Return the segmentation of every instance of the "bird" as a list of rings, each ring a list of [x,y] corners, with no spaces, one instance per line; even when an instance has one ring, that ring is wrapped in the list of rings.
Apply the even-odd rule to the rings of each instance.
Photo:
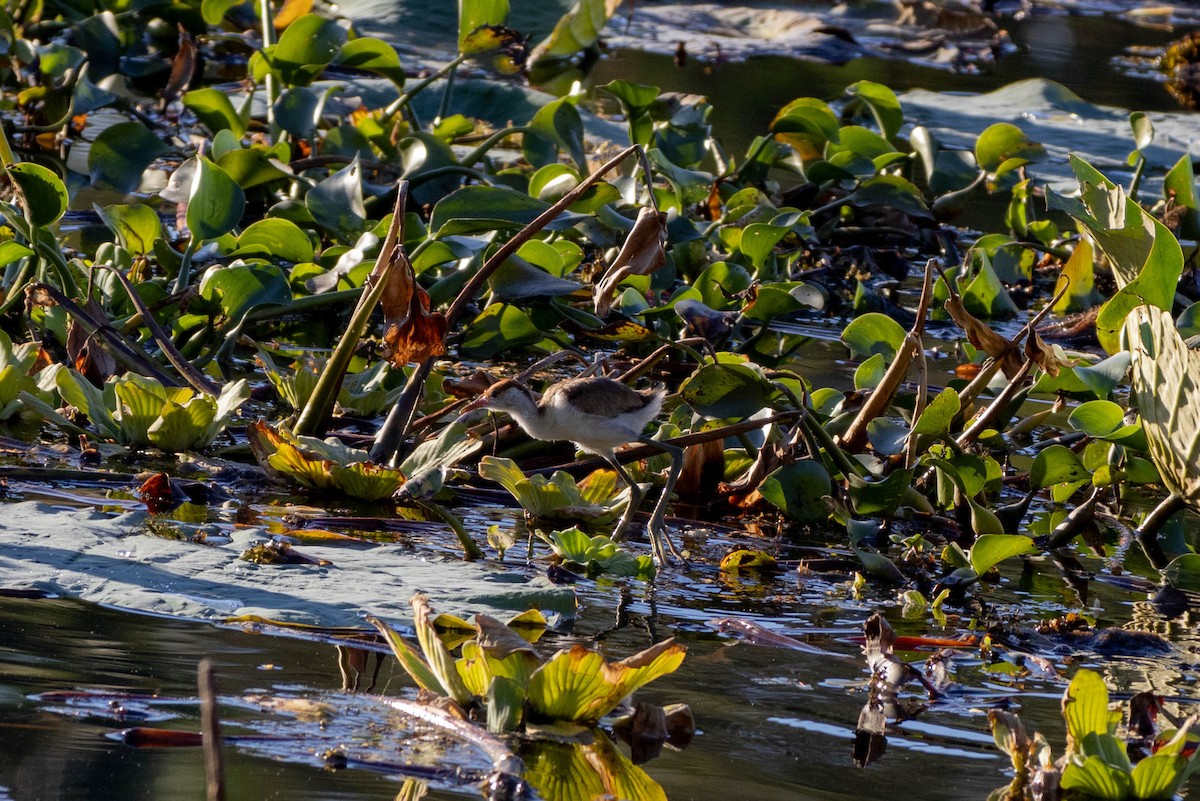
[[[580,449],[604,459],[630,488],[630,502],[612,535],[614,543],[623,539],[644,496],[638,484],[616,458],[616,448],[635,441],[649,445],[671,456],[672,462],[665,488],[653,511],[647,528],[654,560],[661,566],[668,564],[667,548],[678,558],[682,558],[666,531],[665,514],[670,496],[682,470],[683,448],[652,439],[643,434],[646,425],[660,413],[666,392],[662,389],[636,390],[612,378],[589,376],[562,380],[547,387],[539,397],[523,383],[513,379],[499,380],[464,408],[464,415],[481,408],[506,412],[532,438],[545,441],[570,441]]]

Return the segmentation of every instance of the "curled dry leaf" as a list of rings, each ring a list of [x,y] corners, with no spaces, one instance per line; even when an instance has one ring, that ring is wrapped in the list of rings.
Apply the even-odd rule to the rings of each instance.
[[[647,275],[654,272],[665,263],[666,215],[648,205],[640,210],[634,226],[616,258],[595,286],[593,295],[597,316],[607,317],[618,285],[627,277],[633,275]]]
[[[115,358],[98,344],[85,326],[72,317],[68,326],[66,346],[67,352],[73,366],[95,386],[103,386],[105,381],[117,373],[117,364]],[[94,320],[108,324],[109,320],[103,308],[94,299],[90,299],[85,307],[86,313]]]
[[[963,329],[972,345],[982,350],[992,357],[1001,359],[1001,368],[1007,377],[1012,378],[1021,367],[1023,361],[1018,351],[1012,347],[1010,341],[993,330],[988,325],[971,314],[965,307],[960,297],[955,294],[946,300],[945,308],[955,322]]]
[[[442,314],[430,312],[430,300],[426,291],[416,283],[414,270],[401,245],[395,245],[390,257],[394,262],[393,269],[387,272],[387,281],[379,302],[384,314],[385,326],[383,355],[396,367],[402,367],[410,363],[438,357],[445,353],[446,319]]]
[[[1025,342],[1025,355],[1046,373],[1052,377],[1057,377],[1062,366],[1070,366],[1074,363],[1066,358],[1061,348],[1057,346],[1048,345],[1036,331],[1031,331]]]
[[[174,59],[168,81],[161,93],[162,102],[164,108],[180,96],[190,84],[195,74],[197,63],[197,52],[193,39],[183,26],[179,25],[178,50]]]

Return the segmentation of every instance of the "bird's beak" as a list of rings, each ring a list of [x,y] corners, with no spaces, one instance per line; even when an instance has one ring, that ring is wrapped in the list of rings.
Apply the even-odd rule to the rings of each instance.
[[[486,398],[479,396],[464,406],[454,421],[457,423],[464,422],[476,411],[487,408]]]

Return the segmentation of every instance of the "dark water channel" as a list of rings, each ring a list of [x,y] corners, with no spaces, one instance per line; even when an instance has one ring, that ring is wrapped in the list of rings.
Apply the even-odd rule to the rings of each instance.
[[[1064,684],[1056,678],[1021,673],[1002,658],[990,663],[968,650],[951,663],[958,689],[909,721],[888,727],[886,752],[868,768],[856,767],[851,746],[867,694],[867,675],[854,637],[870,613],[881,608],[899,633],[959,636],[971,620],[952,612],[943,631],[925,618],[906,623],[893,593],[872,588],[859,598],[841,577],[806,577],[789,568],[776,576],[727,579],[712,566],[695,565],[655,592],[634,581],[618,617],[619,584],[583,581],[577,588],[582,606],[577,620],[550,636],[564,644],[604,632],[604,650],[619,658],[673,633],[690,647],[683,669],[641,692],[647,701],[690,703],[700,732],[691,746],[643,766],[669,799],[980,799],[1009,780],[1005,761],[990,743],[985,710],[1006,700],[1060,752],[1064,733],[1057,707]],[[207,655],[215,661],[223,695],[232,700],[254,691],[317,699],[340,692],[342,681],[333,647],[300,639],[276,638],[174,619],[139,616],[69,601],[0,598],[0,801],[143,799],[191,801],[203,796],[203,767],[199,749],[134,749],[106,736],[135,722],[115,710],[73,708],[38,695],[84,689],[150,694],[178,700],[165,719],[146,724],[193,730],[198,726],[194,698],[196,661]],[[621,50],[602,60],[591,77],[596,84],[620,77],[711,97],[716,132],[736,151],[767,124],[777,108],[799,95],[835,97],[846,84],[866,78],[904,89],[983,91],[1035,74],[1060,81],[1090,102],[1149,110],[1174,108],[1162,86],[1119,63],[1130,45],[1158,46],[1175,35],[1108,18],[1060,15],[1010,25],[1018,52],[974,76],[877,59],[861,59],[839,67],[769,57],[710,67],[697,58],[680,70],[669,57]],[[1157,658],[1103,658],[1084,652],[1051,657],[1060,671],[1091,665],[1125,693],[1147,688],[1180,700],[1186,712],[1200,694],[1195,685],[1196,639],[1191,611],[1168,621],[1147,602],[1151,590],[1144,584],[1112,581],[1106,563],[1090,557],[1083,566],[1097,575],[1084,599],[1068,589],[1052,562],[1036,558],[1025,572],[1014,562],[988,597],[994,617],[1011,610],[1033,618],[1083,610],[1102,626],[1123,626],[1132,619],[1169,637],[1174,651]],[[230,799],[384,799],[396,797],[398,780],[366,769],[325,770],[317,758],[228,748]],[[829,656],[741,644],[711,628],[710,620],[745,617],[827,649]],[[382,669],[378,690],[395,696],[412,690],[389,658]],[[434,787],[429,798],[472,797],[474,789]],[[226,733],[238,733],[256,714],[243,708]],[[1147,578],[1155,574],[1130,551],[1128,569]],[[927,700],[910,687],[901,699],[914,706]],[[782,558],[795,558],[803,552],[774,544]],[[844,378],[820,378],[820,385],[840,384]]]

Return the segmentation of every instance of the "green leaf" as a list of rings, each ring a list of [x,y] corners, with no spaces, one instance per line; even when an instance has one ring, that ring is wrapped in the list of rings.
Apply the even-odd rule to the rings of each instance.
[[[1130,788],[1130,775],[1110,766],[1097,756],[1091,756],[1081,761],[1071,760],[1063,771],[1059,786],[1064,790],[1077,791],[1086,797],[1108,801],[1123,801],[1127,798]]]
[[[912,431],[913,435],[943,436],[947,433],[954,418],[960,411],[961,405],[958,393],[952,388],[946,388],[926,406],[923,412],[914,425]]]
[[[1131,791],[1134,798],[1146,801],[1168,801],[1173,798],[1188,774],[1189,758],[1182,755],[1156,753],[1142,759],[1132,770],[1131,779]]]
[[[162,237],[162,222],[154,209],[144,204],[112,205],[103,208],[95,207],[101,219],[117,238],[123,248],[136,256],[144,256],[153,250],[154,243]]]
[[[832,493],[832,484],[827,469],[818,462],[806,459],[782,466],[767,476],[758,487],[763,497],[796,521],[804,523],[816,523],[829,518],[829,509],[826,500]]]
[[[353,68],[377,74],[390,80],[398,88],[402,88],[406,79],[406,74],[395,48],[383,40],[372,37],[362,37],[350,41],[343,45],[334,63],[340,66]]]
[[[331,19],[317,14],[307,14],[291,23],[280,37],[270,57],[271,63],[282,72],[287,82],[305,86],[326,66],[336,58],[347,38],[346,30]]]
[[[707,364],[691,375],[680,387],[680,397],[698,413],[711,418],[746,418],[769,406],[777,393],[774,387],[754,369],[740,364]]]
[[[419,688],[443,696],[448,694],[438,678],[418,651],[406,641],[393,629],[380,619],[373,616],[367,616],[366,621],[380,631],[394,654],[402,666]]]
[[[313,245],[307,234],[298,226],[289,220],[274,218],[265,218],[256,221],[250,225],[238,236],[235,249],[229,255],[241,257],[258,257],[278,260],[295,264],[314,261],[314,250]]]
[[[854,319],[844,329],[841,336],[842,342],[848,346],[855,355],[865,358],[878,353],[888,360],[892,360],[903,344],[906,334],[904,328],[892,318],[884,314],[876,312],[869,312]]]
[[[527,695],[531,716],[540,720],[584,722],[595,721],[612,711],[626,696],[647,683],[675,671],[683,661],[686,649],[670,638],[620,662],[607,663],[603,656],[578,644],[567,650],[561,650],[536,671],[530,679]]]
[[[227,93],[210,87],[189,91],[183,95],[182,102],[213,135],[223,130],[229,130],[239,139],[246,131],[246,122],[235,109]]]
[[[1007,172],[1030,163],[1042,160],[1046,155],[1044,147],[1031,139],[1018,127],[1009,123],[995,123],[983,131],[976,140],[974,151],[977,162],[981,168],[993,174],[993,179],[997,179]]]
[[[605,26],[620,4],[622,0],[577,0],[576,4],[560,19],[548,37],[536,46],[530,56],[531,65],[544,58],[566,58],[595,45],[599,38],[600,32]]]
[[[129,121],[106,127],[93,142],[88,153],[88,166],[92,184],[108,186],[122,193],[132,192],[140,185],[144,170],[157,159],[170,150],[155,134],[139,122]]]
[[[484,359],[492,358],[502,353],[535,344],[543,339],[544,333],[523,310],[509,304],[496,303],[489,306],[470,322],[463,334],[462,349],[473,358]]]
[[[549,208],[549,204],[513,190],[499,187],[469,186],[455,191],[438,202],[431,215],[429,229],[439,238],[455,235],[470,235],[499,230],[509,230],[522,228]],[[564,212],[547,226],[547,230],[563,230],[579,222],[584,217]]]
[[[351,164],[324,179],[309,191],[305,197],[305,205],[319,225],[337,232],[344,238],[352,241],[364,230],[366,215],[363,194],[363,184],[360,166],[356,158]]]
[[[461,52],[468,37],[478,28],[484,26],[493,26],[503,24],[509,12],[509,0],[458,0],[458,47]]]
[[[872,177],[862,182],[846,199],[849,204],[856,207],[884,206],[898,210],[913,218],[932,219],[932,214],[920,190],[913,184],[900,176],[886,174]]]
[[[69,206],[69,196],[61,178],[55,173],[47,168],[32,162],[23,162],[8,167],[8,173],[17,188],[28,221],[32,226],[43,227],[58,221]]]
[[[541,167],[555,162],[560,148],[567,152],[580,172],[588,172],[587,155],[584,148],[582,119],[571,98],[561,98],[547,104],[535,114],[522,138],[522,147],[526,160],[536,167]]]
[[[793,147],[802,160],[806,162],[823,157],[827,143],[838,139],[839,120],[827,104],[814,98],[802,98],[791,102],[778,112],[770,127],[776,139]]]
[[[889,139],[897,136],[903,124],[904,118],[900,103],[894,92],[887,86],[871,81],[861,80],[846,87],[845,94],[851,98],[849,111],[853,111],[855,103],[860,104],[868,109],[883,135]]]
[[[971,566],[977,574],[982,575],[992,567],[1010,557],[1037,552],[1037,548],[1029,536],[988,533],[978,537],[970,550],[970,558]]]
[[[245,197],[242,189],[225,171],[204,156],[197,156],[186,213],[186,224],[193,237],[198,241],[213,239],[230,232],[240,222],[245,206]]]
[[[1073,678],[1065,694],[1063,704],[1063,714],[1067,727],[1068,733],[1078,748],[1081,748],[1084,740],[1089,734],[1110,734],[1113,729],[1113,720],[1108,708],[1109,696],[1107,687],[1101,675],[1087,669],[1080,669]]]
[[[199,292],[202,297],[219,304],[223,315],[228,319],[238,321],[249,310],[262,306],[287,306],[293,298],[286,274],[275,265],[236,263],[230,265],[213,267],[206,271],[200,283]]]
[[[870,481],[855,475],[848,476],[848,494],[856,514],[864,516],[891,516],[908,493],[913,474],[912,470],[894,470],[884,478]]]
[[[221,23],[226,13],[231,9],[245,2],[245,0],[202,0],[201,5],[201,13],[206,23],[211,26],[216,26]]]
[[[1056,444],[1045,448],[1038,453],[1029,472],[1030,485],[1035,489],[1043,489],[1058,484],[1072,482],[1086,482],[1091,480],[1091,472],[1085,468],[1077,455],[1066,446]]]

